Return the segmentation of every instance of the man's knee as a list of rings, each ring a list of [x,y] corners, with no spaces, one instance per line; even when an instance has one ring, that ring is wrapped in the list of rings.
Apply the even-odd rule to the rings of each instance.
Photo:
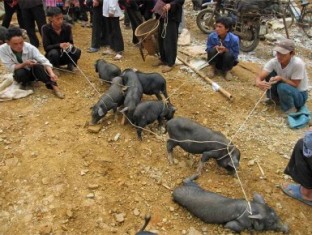
[[[280,82],[277,86],[277,91],[279,95],[288,94],[292,93],[291,92],[291,86],[289,84],[281,82],[281,84]]]
[[[29,71],[28,71],[25,69],[18,69],[14,71],[14,75],[13,76],[15,81],[19,82],[20,83],[25,83],[29,81],[30,77]]]
[[[49,51],[46,56],[49,61],[54,65],[58,65],[58,62],[60,57],[60,53],[58,49],[53,49]]]

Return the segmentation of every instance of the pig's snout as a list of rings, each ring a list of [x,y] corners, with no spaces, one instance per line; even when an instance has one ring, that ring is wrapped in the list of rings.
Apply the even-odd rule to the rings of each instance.
[[[289,230],[288,225],[284,224],[283,225],[280,221],[280,223],[278,223],[277,228],[276,230],[284,233],[287,234],[289,233]]]

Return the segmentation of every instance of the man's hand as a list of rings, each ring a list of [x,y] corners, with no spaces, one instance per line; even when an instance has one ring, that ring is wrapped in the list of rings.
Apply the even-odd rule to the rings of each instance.
[[[63,42],[65,43],[60,43],[60,48],[65,50],[67,48],[71,45],[69,42]]]
[[[271,88],[271,83],[267,82],[264,80],[263,81],[257,80],[256,82],[256,86],[258,87],[262,90],[267,90]]]
[[[37,61],[33,59],[28,59],[30,60],[26,60],[23,64],[24,66],[22,67],[33,67],[36,63],[37,65]]]
[[[283,80],[284,79],[280,76],[274,76],[276,77],[271,77],[270,81],[269,82],[269,83],[274,84],[278,82]]]
[[[223,53],[227,51],[227,48],[223,46],[215,46],[216,50],[220,53]]]
[[[169,11],[171,7],[171,5],[169,4],[165,4],[163,7],[164,12],[165,11]]]
[[[58,78],[56,74],[53,73],[53,70],[50,74],[50,77],[52,81],[56,82]]]
[[[99,6],[99,0],[93,0],[93,7],[95,7]]]

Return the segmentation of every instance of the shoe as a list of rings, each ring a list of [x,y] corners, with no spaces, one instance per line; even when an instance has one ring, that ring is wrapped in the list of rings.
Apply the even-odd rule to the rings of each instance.
[[[55,96],[61,99],[64,99],[65,97],[65,95],[59,90],[54,90],[54,92]]]
[[[156,67],[157,67],[165,64],[164,63],[164,62],[160,60],[159,60],[156,62],[151,66]]]
[[[229,81],[232,80],[233,76],[232,78],[232,75],[230,71],[227,71],[225,74],[225,80]]]
[[[99,51],[99,48],[95,48],[91,47],[87,49],[87,52],[90,53],[94,53]]]
[[[113,59],[116,60],[121,60],[123,56],[121,54],[117,53]]]
[[[77,68],[71,63],[67,65],[67,70],[71,71],[72,72],[78,71],[77,70]]]
[[[112,49],[108,48],[104,51],[103,51],[102,55],[113,55],[114,53]]]
[[[312,201],[304,199],[302,195],[300,190],[301,186],[302,185],[296,184],[282,184],[281,187],[282,191],[287,195],[304,203],[310,206],[312,206]]]
[[[272,105],[276,103],[270,98],[266,98],[261,101],[261,102],[266,105]]]
[[[217,73],[216,68],[211,66],[211,67],[208,68],[208,72],[207,73],[208,77],[212,77],[211,78],[216,76]]]
[[[297,108],[293,107],[291,108],[284,112],[284,113],[287,117],[288,115],[293,113],[297,113],[298,109],[297,111]]]
[[[163,67],[162,72],[162,73],[166,73],[171,71],[173,68],[173,66],[167,66],[167,65]]]

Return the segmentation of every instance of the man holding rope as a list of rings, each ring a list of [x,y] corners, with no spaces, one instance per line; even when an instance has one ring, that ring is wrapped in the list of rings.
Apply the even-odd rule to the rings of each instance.
[[[162,72],[166,73],[172,70],[176,60],[177,55],[178,39],[178,30],[182,17],[182,12],[183,8],[184,0],[157,0],[153,11],[156,15],[156,17],[160,19],[160,24],[158,30],[158,41],[160,57],[158,62],[153,66],[159,66],[163,65]]]
[[[230,71],[233,67],[238,64],[239,46],[239,39],[236,35],[231,32],[232,23],[232,19],[228,17],[220,17],[216,19],[215,32],[209,34],[207,42],[207,47],[206,51],[208,55],[208,61],[210,61],[211,67],[208,75],[211,77],[215,76],[219,69],[225,76],[225,80],[232,80],[232,75]]]
[[[47,10],[47,14],[50,18],[50,22],[42,27],[43,46],[46,52],[46,56],[48,60],[52,63],[54,67],[58,67],[61,65],[67,65],[67,69],[70,71],[74,71],[76,69],[77,63],[81,55],[81,50],[75,47],[74,46],[72,30],[71,25],[64,23],[63,15],[61,9],[57,7],[52,7]]]
[[[308,97],[308,78],[305,63],[299,57],[295,56],[295,46],[293,41],[289,39],[284,39],[277,43],[273,49],[276,53],[276,57],[272,59],[265,64],[263,69],[256,78],[256,84],[261,90],[266,90],[267,100],[265,101],[267,104],[272,103],[280,104],[281,110],[287,114],[294,113],[304,106]]]
[[[52,89],[54,93],[58,98],[63,99],[64,95],[58,87],[56,82],[57,78],[52,69],[52,65],[39,51],[36,47],[24,41],[21,29],[17,28],[9,28],[7,34],[7,42],[0,46],[0,58],[2,62],[9,71],[13,73],[14,80],[20,83],[25,87],[34,81],[41,81],[45,84],[48,89]]]

